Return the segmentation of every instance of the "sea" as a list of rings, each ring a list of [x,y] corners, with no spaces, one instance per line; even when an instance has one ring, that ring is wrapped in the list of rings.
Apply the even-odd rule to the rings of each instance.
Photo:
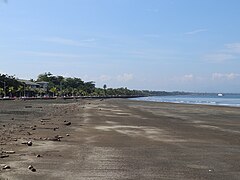
[[[134,100],[143,101],[165,102],[175,103],[192,104],[214,105],[221,106],[227,106],[240,107],[240,94],[193,94],[189,95],[179,95],[173,96],[175,95],[167,96],[154,96],[144,97],[134,98]]]

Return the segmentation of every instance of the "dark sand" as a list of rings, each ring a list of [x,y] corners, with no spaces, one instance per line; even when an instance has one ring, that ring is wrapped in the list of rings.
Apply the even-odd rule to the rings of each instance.
[[[240,179],[240,108],[196,105],[189,105],[133,101],[121,99],[110,99],[106,100],[84,100],[18,101],[0,101],[0,155],[4,155],[3,151],[13,150],[16,154],[11,154],[5,158],[0,158],[0,179],[34,180],[43,179],[54,179],[58,180],[73,179],[101,180],[114,179],[184,179],[228,179]],[[32,139],[33,145],[28,146],[21,143]],[[36,168],[36,173],[28,169],[29,164]],[[11,169],[5,170],[1,168],[5,165],[9,165]],[[56,135],[62,136],[61,141],[57,141]],[[71,121],[69,126],[64,124]],[[42,157],[35,157],[38,153]]]

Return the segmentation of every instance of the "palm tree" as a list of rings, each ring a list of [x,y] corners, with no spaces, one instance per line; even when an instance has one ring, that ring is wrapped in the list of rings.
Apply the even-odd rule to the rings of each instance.
[[[56,87],[52,87],[49,91],[53,94],[53,98],[57,92],[57,88]]]
[[[15,91],[13,86],[10,86],[8,89],[8,91],[10,95],[11,98],[12,96]]]
[[[4,95],[4,89],[2,88],[0,88],[0,97],[3,93]]]
[[[19,92],[19,97],[23,96],[22,95],[23,90],[24,92],[24,87],[20,85],[21,86],[18,86],[17,92]]]
[[[43,95],[45,92],[46,91],[42,88],[38,88],[37,91],[37,92],[39,96],[43,96]]]
[[[77,88],[73,88],[72,92],[73,96],[76,96],[78,93],[79,92]]]
[[[81,96],[87,96],[87,92],[81,89],[80,88],[79,92]]]
[[[103,86],[105,97],[107,93],[106,92],[107,85],[105,83]]]
[[[30,87],[25,85],[24,96],[29,97],[31,90],[31,88]],[[26,94],[27,94],[27,95],[26,96]]]

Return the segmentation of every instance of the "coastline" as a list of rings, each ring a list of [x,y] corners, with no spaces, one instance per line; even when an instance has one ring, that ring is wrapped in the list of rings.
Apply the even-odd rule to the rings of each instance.
[[[234,107],[240,107],[240,95],[238,94],[225,94],[225,96],[219,97],[215,95],[209,94],[200,95],[196,94],[192,95],[172,96],[155,96],[145,97],[133,98],[133,100],[141,101],[160,102],[172,103],[179,104],[183,104],[202,105],[220,106],[224,106],[229,107],[227,106]]]
[[[214,104],[200,104],[202,103],[197,104],[191,103],[175,102],[167,102],[153,101],[137,100],[128,99],[131,101],[134,101],[135,103],[135,101],[143,103],[146,102],[146,103],[151,102],[149,103],[164,104],[181,105],[185,106],[184,105],[194,106],[199,107],[197,106],[216,107],[231,108],[235,108],[239,109],[240,107],[240,106],[223,105],[221,104],[218,105]]]
[[[1,160],[1,165],[6,164],[12,167],[8,170],[0,169],[0,179],[124,179],[238,179],[240,175],[240,160],[239,156],[240,150],[240,124],[239,120],[240,114],[238,107],[213,106],[139,101],[124,99],[90,99],[58,100],[48,101],[35,100],[29,101],[0,101],[0,119],[1,151],[10,150],[16,152]],[[30,140],[34,143],[31,147],[21,144]],[[31,164],[37,171],[32,173],[27,167]],[[69,121],[72,124],[66,125]],[[40,157],[36,157],[39,153]]]

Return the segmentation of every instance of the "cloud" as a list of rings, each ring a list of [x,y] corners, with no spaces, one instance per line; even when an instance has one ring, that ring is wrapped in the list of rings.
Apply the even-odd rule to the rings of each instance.
[[[104,82],[108,81],[112,79],[110,76],[106,75],[101,75],[98,79],[99,81]]]
[[[227,53],[217,53],[213,54],[209,54],[204,57],[204,59],[208,61],[220,63],[231,60],[236,58],[233,54]]]
[[[233,80],[240,77],[240,74],[236,73],[213,73],[212,75],[212,79],[215,80]]]
[[[64,58],[80,58],[83,57],[77,54],[71,54],[59,53],[47,52],[43,52],[27,51],[21,51],[20,53],[25,55],[34,56],[49,57]]]
[[[204,59],[208,61],[220,63],[235,59],[239,57],[240,55],[240,43],[228,43],[230,44],[225,44],[223,49],[219,50],[218,51],[218,52],[210,54],[205,55]]]
[[[198,29],[184,33],[186,35],[194,35],[202,32],[206,32],[208,30],[206,29]]]
[[[171,78],[171,80],[175,81],[176,82],[187,82],[191,81],[195,78],[193,74],[187,74],[180,76]]]
[[[182,77],[182,81],[192,81],[194,77],[192,74],[187,74],[188,75],[185,75]]]
[[[62,38],[56,37],[52,37],[54,38],[45,38],[41,40],[43,41],[52,43],[56,43],[66,45],[77,46],[82,45],[77,41],[76,41],[69,39]]]
[[[96,78],[93,79],[96,79],[97,81],[104,82],[111,81],[126,82],[131,81],[133,78],[133,74],[127,73],[123,73],[125,74],[121,74],[116,76],[104,75],[102,75]]]
[[[196,83],[196,82],[200,83],[205,82],[210,78],[203,75],[202,75],[186,74],[184,75],[175,76],[171,78],[170,77],[168,81],[170,81],[172,83],[178,83],[182,84],[191,83]]]
[[[229,51],[229,52],[239,54],[240,52],[240,43],[229,43],[231,44],[227,44],[224,46],[228,49],[226,50]]]
[[[133,79],[133,74],[123,73],[125,74],[119,75],[117,76],[117,80],[121,82],[125,82],[129,81]]]
[[[88,46],[97,40],[94,38],[85,39],[80,41],[76,41],[76,40],[69,39],[58,37],[53,37],[49,38],[44,38],[40,40],[42,41],[52,43],[60,44],[62,45],[75,46],[79,46],[90,47]]]

